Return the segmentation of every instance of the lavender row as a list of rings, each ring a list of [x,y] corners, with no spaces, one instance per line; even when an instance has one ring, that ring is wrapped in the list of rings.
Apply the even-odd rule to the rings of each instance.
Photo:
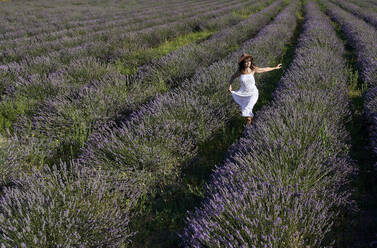
[[[326,12],[337,22],[341,25],[342,30],[351,46],[354,48],[357,56],[357,66],[361,75],[361,79],[367,84],[368,88],[366,93],[364,96],[364,114],[369,123],[370,144],[374,153],[377,154],[376,132],[377,124],[375,119],[377,114],[376,92],[377,82],[377,48],[375,44],[377,37],[377,33],[376,29],[359,19],[347,13],[334,5],[324,2],[327,9]]]
[[[28,11],[26,14],[17,12],[20,8],[11,9],[9,4],[5,10],[7,12],[4,15],[9,17],[2,19],[2,25],[5,32],[1,34],[4,39],[18,38],[26,35],[33,36],[45,32],[50,32],[53,30],[61,30],[67,28],[72,28],[113,19],[115,20],[134,13],[149,10],[153,12],[157,12],[169,5],[173,8],[177,5],[193,4],[192,3],[179,1],[175,3],[170,1],[160,2],[157,6],[154,2],[148,1],[138,7],[123,9],[111,4],[111,5],[106,8],[94,8],[91,6],[85,5],[82,9],[87,15],[77,14],[80,10],[76,8],[68,2],[64,6],[60,6],[58,12],[48,14],[48,9],[45,13],[39,9],[34,11],[32,6],[24,7],[22,8]],[[30,16],[33,11],[38,16]]]
[[[2,26],[6,26],[4,31],[1,35],[3,40],[14,39],[26,39],[40,35],[45,35],[46,33],[53,32],[64,31],[62,30],[95,24],[103,23],[107,21],[114,21],[136,12],[146,13],[153,13],[161,11],[164,5],[159,7],[143,8],[138,10],[133,13],[129,10],[117,10],[111,11],[107,10],[100,12],[90,13],[94,10],[87,5],[86,9],[88,13],[75,18],[67,13],[72,14],[77,14],[74,12],[66,11],[65,15],[56,15],[52,17],[40,10],[37,13],[44,16],[45,19],[36,23],[30,23],[33,17],[29,15],[18,14],[21,18],[26,19],[26,21],[14,20],[10,23],[5,19],[3,20]],[[12,23],[19,25],[18,30],[14,29],[10,30]],[[65,11],[64,6],[60,11]],[[8,10],[8,13],[12,13],[12,10]],[[21,28],[22,27],[19,26],[27,25]],[[170,6],[173,8],[176,6]]]
[[[159,33],[156,28],[162,29],[166,29],[166,26],[169,26],[170,30],[185,30],[190,29],[192,25],[200,21],[200,19],[210,18],[212,13],[220,13],[224,14],[228,9],[233,9],[232,3],[227,3],[223,9],[222,8],[209,12],[205,9],[199,8],[200,12],[194,8],[193,10],[184,12],[184,16],[179,20],[179,15],[169,17],[169,15],[156,18],[156,20],[152,19],[143,19],[143,21],[136,24],[120,24],[120,26],[116,25],[112,28],[107,28],[94,31],[89,27],[84,29],[89,31],[71,37],[65,36],[60,39],[47,40],[44,42],[38,39],[22,44],[18,44],[14,47],[4,45],[1,53],[0,60],[3,63],[17,62],[28,56],[34,57],[43,55],[55,51],[64,52],[61,50],[72,48],[85,48],[88,43],[95,43],[97,47],[106,47],[110,46],[127,51],[133,49],[132,44],[139,42],[136,39],[141,37],[135,37],[136,34],[151,33],[149,32]],[[234,6],[237,7],[243,6],[243,2]],[[161,30],[159,31],[166,35],[167,30]],[[219,7],[216,2],[214,7]],[[132,33],[126,31],[128,31],[135,31]]]
[[[47,166],[38,170],[34,168],[31,173],[22,173],[17,186],[4,188],[0,197],[0,245],[7,248],[18,247],[128,247],[135,232],[130,231],[129,222],[132,217],[129,210],[138,194],[137,189],[130,187],[134,182],[130,181],[114,182],[112,175],[84,168],[73,162],[68,165],[62,163],[51,168]]]
[[[375,88],[371,88],[365,93],[364,98],[364,113],[368,122],[369,142],[370,140],[371,151],[374,153],[371,156],[372,161],[375,161],[374,169],[377,171],[377,87],[373,87]]]
[[[8,47],[25,46],[31,43],[32,44],[40,42],[39,46],[45,46],[60,38],[64,37],[65,39],[74,37],[78,38],[85,35],[97,35],[106,33],[110,31],[109,29],[120,28],[125,31],[127,31],[126,27],[129,27],[132,23],[132,29],[135,30],[140,29],[149,25],[157,25],[157,23],[163,23],[167,21],[173,21],[177,19],[177,17],[182,18],[189,16],[190,13],[196,13],[196,15],[208,8],[219,8],[220,2],[212,3],[205,2],[203,3],[198,2],[193,6],[180,5],[174,8],[170,5],[168,10],[163,10],[159,12],[151,10],[143,12],[138,12],[133,15],[127,16],[121,16],[115,20],[106,20],[100,23],[95,23],[75,28],[60,30],[55,32],[47,33],[31,37],[21,38],[10,40],[2,40],[0,43],[3,48]],[[188,7],[191,11],[186,11]],[[146,20],[145,16],[149,16]],[[98,32],[100,31],[108,31],[106,32]]]
[[[377,13],[373,11],[363,8],[360,7],[355,4],[341,0],[335,0],[337,1],[332,0],[332,1],[346,10],[359,17],[363,19],[375,27],[377,27]]]
[[[56,145],[70,144],[76,147],[83,146],[89,135],[107,122],[113,120],[119,121],[128,118],[129,114],[159,94],[165,93],[171,89],[184,84],[184,78],[188,78],[194,75],[196,71],[206,67],[233,51],[238,44],[245,41],[256,33],[270,21],[272,17],[278,13],[285,4],[278,1],[242,22],[219,33],[204,43],[183,47],[164,57],[152,63],[141,72],[136,79],[113,77],[106,75],[100,80],[69,95],[62,95],[46,101],[32,118],[21,116],[14,125],[16,133],[23,136],[33,134],[41,138],[48,136],[60,141]]]
[[[346,63],[343,58],[344,50],[342,41],[338,39],[330,21],[311,0],[305,5],[305,20],[292,63],[280,82],[274,94],[273,103],[257,113],[254,125],[244,131],[244,137],[230,148],[223,165],[216,168],[207,187],[206,197],[201,207],[188,214],[185,231],[181,234],[185,247],[326,247],[334,243],[333,236],[329,235],[333,229],[338,217],[343,210],[353,207],[349,194],[349,180],[354,171],[351,165],[346,143],[349,136],[345,129],[344,120],[349,120],[350,116],[347,83]]]
[[[195,15],[187,19],[183,19],[170,23],[160,24],[156,26],[151,26],[147,28],[136,31],[138,32],[124,33],[118,32],[117,34],[107,33],[111,37],[104,39],[106,40],[87,37],[83,40],[81,45],[70,47],[64,47],[62,43],[56,42],[56,46],[62,48],[57,51],[50,51],[47,55],[41,56],[27,56],[21,61],[17,63],[10,63],[0,66],[0,69],[5,70],[10,69],[19,70],[23,68],[27,69],[36,62],[39,64],[43,63],[51,63],[50,60],[66,63],[73,58],[90,55],[98,57],[106,61],[110,59],[113,60],[139,49],[143,49],[156,45],[166,39],[170,39],[180,34],[190,32],[197,27],[200,27],[201,29],[222,27],[218,24],[214,24],[208,21],[214,16],[220,16],[230,12],[234,8],[230,7],[225,7],[210,12],[206,11],[199,15]],[[233,21],[237,22],[237,17],[232,20],[232,15],[226,15],[223,19],[228,19],[229,23]],[[234,5],[235,9],[243,5]],[[240,21],[242,18],[238,18]]]
[[[349,1],[363,8],[371,9],[376,12],[377,12],[377,2],[373,0],[360,1],[356,0],[353,0]]]
[[[377,37],[377,33],[376,29],[372,26],[366,23],[362,20],[351,14],[343,10],[339,7],[327,1],[319,1],[325,5],[327,14],[338,23],[340,24],[342,30],[350,44],[357,52],[357,66],[361,72],[361,79],[368,84],[368,87],[372,87],[377,86],[377,47],[375,44]]]

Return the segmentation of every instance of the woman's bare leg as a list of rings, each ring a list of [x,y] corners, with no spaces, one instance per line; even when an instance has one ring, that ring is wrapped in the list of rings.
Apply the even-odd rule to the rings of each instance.
[[[251,125],[252,123],[252,117],[247,117],[247,125]]]

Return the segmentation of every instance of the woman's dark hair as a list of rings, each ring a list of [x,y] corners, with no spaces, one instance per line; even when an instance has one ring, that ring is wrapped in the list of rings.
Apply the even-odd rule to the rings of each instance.
[[[238,68],[239,72],[240,72],[244,71],[246,68],[246,61],[250,60],[251,61],[251,65],[250,66],[251,70],[254,70],[255,68],[255,64],[253,63],[253,59],[252,57],[248,57],[246,58],[239,63],[239,70]]]

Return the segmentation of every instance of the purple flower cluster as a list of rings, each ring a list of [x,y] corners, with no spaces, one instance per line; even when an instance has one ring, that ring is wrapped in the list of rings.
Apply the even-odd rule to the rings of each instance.
[[[134,182],[117,181],[113,175],[106,173],[85,168],[74,162],[67,165],[62,163],[52,168],[46,166],[39,170],[34,168],[31,174],[23,172],[16,187],[4,187],[0,199],[0,241],[3,247],[119,247],[123,244],[128,244],[134,233],[129,230],[128,224],[131,217],[129,210],[137,196],[137,189],[129,186]]]
[[[331,0],[346,10],[359,17],[363,19],[375,27],[377,27],[377,13],[373,11],[368,9],[362,8],[353,3],[342,0],[335,0],[337,1]]]
[[[329,235],[341,211],[345,209],[351,210],[354,206],[350,199],[349,179],[354,172],[348,155],[347,134],[344,125],[344,120],[349,120],[350,116],[346,82],[347,82],[346,64],[343,58],[344,51],[342,41],[338,39],[330,21],[311,0],[305,5],[305,20],[292,63],[280,82],[274,94],[274,102],[258,112],[253,126],[244,130],[244,137],[231,147],[222,166],[217,167],[207,187],[206,197],[201,207],[188,214],[186,222],[187,226],[181,236],[185,247],[324,247],[333,243]]]
[[[372,9],[377,10],[377,3],[373,0],[357,1],[359,0],[350,0],[350,2],[352,2],[357,5],[363,8],[370,9]]]
[[[361,74],[361,78],[364,82],[368,84],[368,87],[373,87],[377,86],[377,45],[376,47],[377,33],[376,28],[368,24],[364,21],[349,13],[343,10],[339,7],[327,1],[322,1],[326,8],[326,13],[338,23],[341,25],[342,30],[351,46],[357,51],[357,66],[360,70]]]
[[[377,87],[373,87],[375,88],[371,88],[365,93],[364,98],[364,112],[366,119],[367,117],[368,124],[368,128],[370,144],[373,154],[371,158],[374,159],[375,163],[374,168],[376,172],[377,170]]]

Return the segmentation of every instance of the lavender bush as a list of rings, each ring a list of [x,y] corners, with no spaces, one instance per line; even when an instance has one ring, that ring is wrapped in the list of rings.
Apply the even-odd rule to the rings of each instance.
[[[261,110],[257,115],[254,126],[245,130],[244,137],[230,148],[223,166],[219,166],[213,174],[211,181],[207,186],[206,199],[201,207],[188,214],[186,227],[182,237],[185,247],[325,247],[334,244],[333,238],[328,235],[334,227],[335,222],[343,209],[352,209],[353,205],[350,200],[349,180],[354,171],[351,165],[346,143],[348,136],[344,126],[344,121],[350,118],[346,84],[347,80],[346,63],[342,57],[344,52],[342,42],[337,38],[330,21],[311,0],[305,6],[305,21],[293,61],[288,70],[280,81],[271,105]]]
[[[319,1],[324,5],[326,9],[326,13],[334,20],[341,25],[342,30],[350,44],[357,52],[357,62],[356,66],[360,69],[360,73],[361,79],[371,87],[377,86],[377,47],[375,46],[375,42],[377,38],[377,33],[376,29],[362,20],[349,13],[348,13],[335,5],[327,1]]]
[[[127,183],[114,181],[112,176],[107,173],[98,172],[86,169],[73,161],[68,165],[62,163],[50,169],[47,165],[41,170],[33,169],[32,174],[23,173],[19,179],[23,182],[17,187],[4,188],[0,201],[0,241],[3,247],[118,247],[126,247],[134,233],[129,230],[128,225],[130,217],[128,209],[133,199],[136,195],[132,186],[132,182]]]
[[[367,119],[369,125],[368,127],[370,144],[372,148],[373,156],[374,161],[376,161],[374,170],[377,171],[377,87],[376,87],[369,89],[364,96],[364,113]]]
[[[377,9],[377,3],[373,0],[359,1],[355,0],[351,0],[351,2],[363,8],[369,9],[373,9],[376,13]]]
[[[377,27],[377,13],[360,7],[352,3],[342,0],[338,0],[336,1],[332,1],[337,4],[346,10],[359,17],[363,19],[375,27]]]

